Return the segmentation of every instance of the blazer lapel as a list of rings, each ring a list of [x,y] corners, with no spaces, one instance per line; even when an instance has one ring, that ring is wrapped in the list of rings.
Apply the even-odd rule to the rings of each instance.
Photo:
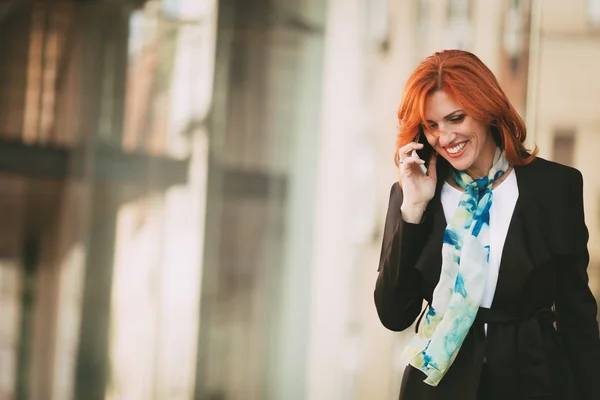
[[[427,301],[431,303],[433,291],[439,280],[441,272],[443,236],[447,224],[445,218],[440,196],[439,189],[431,202],[427,212],[431,225],[431,232],[427,239],[422,252],[415,266],[420,272],[425,281],[425,285],[424,296]]]
[[[543,225],[539,206],[535,200],[535,184],[532,180],[527,166],[514,168],[519,192],[519,196],[509,226],[502,254],[497,285],[493,301],[492,307],[505,310],[514,307],[515,297],[519,295],[529,275],[535,267],[541,265],[550,258],[550,254],[544,238]]]

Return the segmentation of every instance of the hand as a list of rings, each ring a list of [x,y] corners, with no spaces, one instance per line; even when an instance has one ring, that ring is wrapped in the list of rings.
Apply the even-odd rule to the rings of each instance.
[[[399,168],[399,181],[401,181],[403,192],[403,202],[401,207],[402,217],[406,222],[413,223],[419,223],[422,219],[426,207],[429,202],[434,196],[437,182],[436,166],[437,160],[437,152],[433,151],[431,157],[428,167],[428,173],[424,174],[418,165],[424,165],[425,161],[412,154],[414,150],[418,150],[424,148],[422,143],[411,142],[401,148],[399,152],[400,161]]]

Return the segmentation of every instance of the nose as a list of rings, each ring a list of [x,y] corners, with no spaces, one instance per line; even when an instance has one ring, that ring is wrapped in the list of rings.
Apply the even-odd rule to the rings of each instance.
[[[455,137],[455,134],[449,131],[445,128],[440,127],[438,141],[441,147],[445,147],[451,144]]]

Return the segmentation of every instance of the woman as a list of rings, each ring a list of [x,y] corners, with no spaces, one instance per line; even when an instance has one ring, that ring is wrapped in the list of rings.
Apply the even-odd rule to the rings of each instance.
[[[407,82],[399,113],[400,127],[396,153],[400,182],[392,185],[375,292],[375,302],[379,317],[384,326],[393,331],[404,331],[417,320],[416,333],[404,352],[407,363],[401,387],[400,399],[567,399],[600,400],[600,347],[596,302],[588,286],[588,234],[584,220],[581,173],[577,170],[541,159],[525,149],[526,130],[522,120],[508,100],[491,71],[474,55],[465,51],[451,50],[434,54],[419,65]],[[425,160],[419,158],[427,149],[435,151]]]

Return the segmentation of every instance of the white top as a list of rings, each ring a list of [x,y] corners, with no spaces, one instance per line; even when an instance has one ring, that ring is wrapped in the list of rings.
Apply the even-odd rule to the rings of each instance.
[[[510,222],[514,211],[519,194],[516,176],[513,169],[509,174],[499,185],[492,190],[493,194],[492,205],[490,209],[490,253],[489,268],[487,276],[486,287],[482,301],[481,306],[486,308],[490,308],[494,297],[498,278],[501,257]],[[450,220],[458,206],[461,196],[463,192],[455,188],[446,182],[443,186],[441,192],[441,200],[446,221]]]

